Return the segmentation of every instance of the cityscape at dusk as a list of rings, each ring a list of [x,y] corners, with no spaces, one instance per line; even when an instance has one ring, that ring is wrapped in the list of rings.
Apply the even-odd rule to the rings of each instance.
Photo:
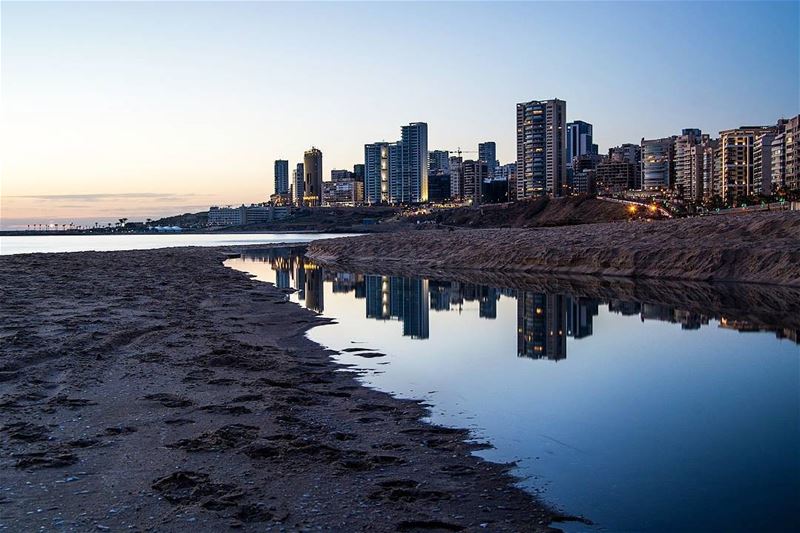
[[[583,121],[593,125],[594,142],[602,156],[614,147],[673,136],[690,127],[717,139],[720,131],[743,126],[771,126],[797,115],[800,72],[794,55],[799,46],[797,2],[684,3],[678,10],[668,3],[413,3],[399,4],[231,3],[7,3],[3,5],[2,139],[7,152],[3,166],[2,227],[21,230],[31,223],[89,225],[126,219],[139,221],[207,209],[209,205],[237,205],[266,202],[274,191],[273,160],[290,160],[292,172],[312,145],[324,152],[323,180],[328,181],[331,171],[363,164],[365,144],[399,139],[400,124],[427,122],[429,150],[465,150],[463,160],[476,160],[478,142],[495,141],[497,160],[504,165],[517,162],[515,104],[559,98],[568,103],[564,123]],[[275,21],[304,20],[304,37],[298,40],[290,25]],[[463,72],[477,68],[485,74],[466,82]],[[481,20],[482,32],[475,32],[467,21]],[[547,21],[526,31],[525,21]],[[314,93],[324,85],[324,100]]]
[[[679,533],[798,533],[800,526],[800,6],[798,0],[452,1],[188,0],[170,1],[0,1],[0,531],[304,532]]]

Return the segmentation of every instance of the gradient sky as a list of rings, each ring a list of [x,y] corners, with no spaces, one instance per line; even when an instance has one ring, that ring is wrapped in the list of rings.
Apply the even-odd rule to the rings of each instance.
[[[285,157],[293,166],[312,144],[324,151],[324,173],[362,161],[364,143],[399,138],[401,123],[427,121],[430,148],[476,150],[479,141],[496,140],[501,163],[515,158],[515,103],[556,97],[566,100],[568,119],[592,122],[601,152],[616,144],[678,133],[681,128],[697,127],[711,133],[745,124],[768,124],[800,112],[800,10],[798,2],[444,3],[273,3],[249,2],[1,3],[1,62],[2,222],[4,227],[32,222],[106,220],[127,217],[140,220],[220,204],[263,201],[273,190],[273,160]]]

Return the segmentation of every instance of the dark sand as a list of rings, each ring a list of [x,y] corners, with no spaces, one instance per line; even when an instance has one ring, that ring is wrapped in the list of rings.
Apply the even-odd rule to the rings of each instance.
[[[289,302],[280,290],[225,267],[220,249],[196,249],[8,256],[0,258],[0,530],[31,531],[42,529],[99,530],[219,531],[232,527],[250,530],[419,531],[545,531],[554,514],[514,485],[507,468],[472,457],[466,433],[420,423],[424,406],[364,388],[332,362],[327,351],[303,337],[305,330],[326,321]]]

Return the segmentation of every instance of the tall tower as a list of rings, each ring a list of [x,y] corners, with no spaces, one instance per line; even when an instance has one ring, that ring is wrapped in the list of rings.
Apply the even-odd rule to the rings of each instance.
[[[314,147],[304,153],[304,171],[305,175],[304,182],[304,204],[308,206],[320,206],[322,202],[322,152],[318,149]]]
[[[416,122],[402,127],[400,146],[400,183],[390,184],[390,194],[395,198],[394,202],[407,203],[419,203],[428,201],[428,180],[429,162],[427,122]]]
[[[566,102],[558,99],[534,101],[517,104],[517,164],[516,191],[518,199],[547,195],[560,196],[566,183]]]
[[[298,206],[303,205],[304,187],[304,163],[297,163],[296,168],[293,172],[293,196],[294,204]]]
[[[289,190],[289,179],[288,160],[275,160],[274,165],[274,192],[278,195],[287,195]]]

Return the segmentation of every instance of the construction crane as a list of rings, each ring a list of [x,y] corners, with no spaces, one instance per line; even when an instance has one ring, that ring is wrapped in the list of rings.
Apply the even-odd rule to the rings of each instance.
[[[465,150],[461,150],[460,146],[455,150],[448,150],[449,153],[456,153],[458,157],[461,157],[462,153],[472,154],[476,154],[479,152],[477,151]]]

